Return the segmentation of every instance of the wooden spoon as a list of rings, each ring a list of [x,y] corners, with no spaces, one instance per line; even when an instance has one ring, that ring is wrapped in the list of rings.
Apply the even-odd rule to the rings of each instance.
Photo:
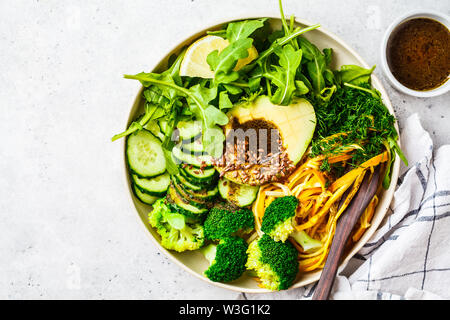
[[[338,220],[335,233],[326,262],[319,281],[314,293],[312,300],[327,300],[331,291],[340,261],[349,237],[359,218],[366,208],[375,194],[377,189],[380,173],[380,169],[378,165],[375,169],[371,180],[370,178],[370,174],[366,174],[359,189],[346,210]]]

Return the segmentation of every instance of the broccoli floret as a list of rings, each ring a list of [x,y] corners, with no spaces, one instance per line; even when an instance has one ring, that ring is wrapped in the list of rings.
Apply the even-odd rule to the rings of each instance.
[[[244,239],[237,237],[226,237],[228,238],[221,239],[218,245],[212,244],[209,245],[200,249],[210,263],[209,268],[203,273],[211,280],[217,282],[227,282],[238,279],[246,270],[245,264],[247,260],[247,251],[248,245]]]
[[[260,279],[263,287],[270,290],[284,290],[289,288],[293,283],[297,275],[299,268],[299,264],[297,258],[298,254],[293,245],[289,242],[276,242],[271,237],[265,234],[251,242],[247,250],[248,258],[246,265],[247,269],[256,271],[257,275]]]
[[[294,231],[293,222],[296,213],[296,209],[298,205],[298,199],[294,196],[286,196],[284,197],[276,198],[266,209],[262,220],[261,229],[263,232],[267,234],[271,237],[276,241],[280,241],[285,242],[289,235]]]
[[[211,209],[204,223],[205,235],[206,238],[212,240],[216,240],[233,235],[242,235],[251,232],[254,228],[254,218],[251,210],[247,209],[239,209],[232,211],[216,207]]]
[[[166,202],[164,198],[163,198],[156,201],[153,205],[153,209],[148,215],[151,226],[155,228],[158,233],[161,237],[161,244],[164,248],[181,252],[188,250],[196,250],[203,246],[205,239],[203,226],[197,222],[188,219],[181,214],[172,211],[170,207]]]

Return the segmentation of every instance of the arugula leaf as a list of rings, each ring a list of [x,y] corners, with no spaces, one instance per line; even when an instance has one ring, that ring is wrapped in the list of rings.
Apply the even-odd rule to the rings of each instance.
[[[143,86],[151,88],[153,92],[147,92],[148,97],[151,99],[158,99],[160,103],[167,103],[179,97],[180,93],[173,86],[178,86],[177,85],[172,77],[169,73],[164,73],[160,74],[154,73],[146,73],[142,72],[136,75],[135,74],[135,79],[140,80]],[[160,81],[166,83],[170,83],[172,86],[152,86],[153,83],[152,80]],[[165,101],[162,97],[166,98]],[[156,97],[159,96],[159,98]]]
[[[186,52],[186,48],[184,48],[175,60],[171,65],[169,69],[163,72],[162,74],[166,74],[172,78],[177,85],[182,85],[182,81],[180,76],[179,74],[181,63],[183,59]]]
[[[295,82],[296,92],[295,92],[297,96],[301,96],[307,94],[309,91],[309,89],[307,85],[303,81],[299,80],[295,80]]]
[[[166,114],[170,113],[173,106],[180,106],[179,101],[180,96],[178,92],[169,87],[164,87],[152,86],[151,83],[143,83],[143,85],[148,88],[144,90],[143,95],[147,102],[144,116],[131,124],[127,130],[112,137],[112,141],[119,139],[139,130],[149,121],[153,119],[157,119],[162,117]],[[179,71],[180,65],[185,53],[185,49],[183,49],[179,55],[175,59],[169,68],[161,74],[151,73],[149,74],[141,73],[146,75],[143,79],[143,81],[145,77],[157,79],[175,84],[181,84],[181,78],[179,75]]]
[[[268,36],[267,41],[271,44],[278,40],[279,39],[284,37],[285,36],[285,32],[282,30],[277,30],[273,32]]]
[[[115,141],[121,138],[129,135],[137,131],[142,129],[150,120],[154,119],[153,115],[159,110],[158,106],[151,104],[147,103],[145,106],[145,114],[137,120],[131,123],[127,130],[121,133],[114,135],[110,140]]]
[[[304,61],[305,63],[313,61],[314,57],[317,56],[321,54],[319,49],[313,44],[305,38],[300,36],[297,40],[303,53]]]
[[[376,89],[372,88],[371,89],[359,86],[344,82],[343,85],[347,87],[349,87],[363,91],[364,91],[370,94],[375,98],[379,98],[380,96],[379,92]]]
[[[145,85],[153,85],[174,90],[178,92],[179,96],[185,97],[188,104],[193,114],[202,121],[204,133],[208,133],[209,131],[215,124],[224,125],[228,122],[228,117],[220,110],[210,104],[210,103],[217,95],[217,87],[210,88],[204,87],[200,84],[197,84],[189,88],[185,88],[177,85],[172,81],[166,81],[158,79],[152,74],[141,73],[136,75],[125,75],[124,78],[138,80]],[[225,139],[223,133],[220,134],[216,133],[216,141],[224,141]],[[205,139],[204,144],[205,148],[210,148],[207,141]]]
[[[275,38],[273,42],[270,46],[269,48],[262,52],[260,54],[258,58],[252,65],[255,66],[256,64],[260,64],[263,61],[269,56],[273,53],[276,47],[282,46],[288,43],[294,39],[307,32],[318,28],[320,27],[319,23],[302,29],[296,29],[295,31],[288,35],[283,37],[279,37],[278,38],[279,34]]]
[[[251,93],[253,93],[260,90],[261,88],[261,78],[251,78],[248,83],[249,89]]]
[[[249,38],[242,38],[234,42],[229,45],[219,53],[216,49],[207,56],[207,61],[210,66],[211,70],[215,71],[215,79],[214,79],[216,83],[229,83],[235,81],[239,78],[239,73],[232,70],[236,65],[238,60],[244,58],[248,57],[248,50],[252,45],[253,39]]]
[[[239,87],[235,85],[231,84],[223,84],[223,87],[227,90],[229,94],[233,95],[237,95],[242,93],[243,90]]]
[[[215,123],[212,118],[210,119],[205,112],[210,107],[210,103],[217,95],[217,87],[210,88],[202,87],[199,83],[189,88],[186,93],[188,105],[193,113],[198,119],[202,119],[204,125],[207,126],[210,124],[214,125]],[[214,106],[211,107],[215,108]]]
[[[287,24],[286,18],[285,17],[283,8],[281,0],[279,0],[278,3],[279,3],[279,7],[281,19],[284,32],[285,36],[286,35],[290,34],[290,29]]]
[[[321,52],[313,43],[302,37],[297,39],[305,57],[307,74],[309,76],[310,84],[310,89],[312,89],[321,102],[329,101],[336,90],[337,89],[335,85],[336,82],[333,71],[329,67],[331,63],[333,50],[330,48],[326,48]]]
[[[339,71],[337,72],[339,79],[342,83],[349,83],[355,85],[370,84],[370,78],[372,73],[375,68],[374,65],[371,69],[367,69],[356,65],[343,65]]]
[[[220,110],[227,109],[231,109],[233,106],[233,104],[230,99],[228,95],[227,91],[221,91],[219,95],[219,106]]]
[[[206,31],[207,35],[212,35],[221,37],[225,39],[226,37],[226,29],[219,29],[221,30],[207,31],[207,33]]]
[[[148,103],[152,103],[158,105],[165,105],[169,103],[170,101],[169,99],[161,94],[161,89],[160,91],[157,87],[151,86],[150,87],[143,91],[143,95],[145,99],[146,99]]]
[[[309,80],[303,73],[299,72],[298,72],[296,77],[298,80],[299,81],[303,82],[303,85],[307,87],[308,91],[312,91],[313,89],[313,88]]]
[[[320,93],[325,87],[325,79],[323,75],[323,73],[326,67],[326,64],[325,57],[319,53],[318,55],[314,55],[311,61],[306,64],[306,68],[308,72],[309,78],[310,76],[312,86],[313,88],[316,93]]]
[[[326,65],[329,66],[330,66],[331,63],[333,50],[330,48],[325,48],[324,50],[323,48],[323,53],[325,57]]]
[[[334,74],[331,69],[327,68],[326,68],[323,73],[323,76],[325,80],[326,84],[327,84],[331,86],[335,84],[336,84],[336,80]]]
[[[327,66],[331,60],[331,52],[325,50],[326,54],[322,54],[316,46],[306,39],[300,36],[297,40],[303,53],[304,60],[306,64],[306,69],[312,88],[316,94],[320,94],[325,87],[325,80],[324,73],[327,68]]]
[[[288,26],[284,13],[283,9],[282,2],[283,1],[279,0],[279,7],[281,19],[282,24],[284,32],[284,36],[288,36],[291,35],[294,30],[294,24],[295,20],[294,16],[291,16],[290,21],[290,25]],[[298,44],[294,39],[290,42],[294,47],[295,49],[299,49]],[[298,30],[300,30],[300,28],[295,29]]]
[[[275,71],[271,72],[271,79],[278,88],[272,97],[271,101],[275,104],[282,105],[288,105],[291,101],[293,95],[297,88],[295,84],[295,77],[297,69],[300,65],[302,57],[302,50],[295,50],[291,44],[288,44],[283,47],[275,49],[275,53],[279,58],[280,67],[274,66]]]
[[[264,19],[247,20],[229,23],[226,32],[226,38],[232,43],[241,39],[247,38],[252,34],[258,29],[263,27],[265,22],[268,18],[262,18]]]

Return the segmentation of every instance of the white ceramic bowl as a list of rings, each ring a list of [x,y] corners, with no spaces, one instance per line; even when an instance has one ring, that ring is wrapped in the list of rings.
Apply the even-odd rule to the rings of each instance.
[[[202,274],[208,268],[208,263],[201,253],[195,251],[179,253],[167,250],[161,246],[159,236],[149,224],[147,217],[150,207],[142,203],[134,196],[125,158],[125,140],[123,142],[124,176],[128,185],[129,193],[136,209],[139,222],[145,226],[145,231],[156,246],[174,262],[191,274],[211,284],[224,288],[241,292],[254,293],[262,293],[270,291],[258,287],[256,282],[245,275],[235,281],[227,283],[212,282]],[[356,64],[369,69],[369,66],[358,54],[335,35],[320,27],[303,35],[320,48],[333,48],[333,55],[332,68],[345,64]],[[387,212],[393,196],[399,172],[400,160],[397,156],[392,168],[392,178],[390,188],[382,193],[378,206],[372,220],[372,224],[356,244],[345,256],[340,268],[345,267],[350,258],[355,255],[370,238],[379,226]],[[159,61],[151,71],[160,72],[167,68],[167,61],[171,55],[180,51],[182,47],[191,43],[205,34],[207,30],[217,29],[229,21],[219,21],[214,25],[206,27],[176,46]],[[300,274],[291,288],[296,288],[316,282],[320,278],[321,270]],[[135,99],[128,118],[127,127],[137,116],[143,112],[142,87]],[[372,75],[372,84],[381,94],[382,98],[390,113],[394,115],[394,111],[388,96],[381,83],[376,76]],[[298,26],[306,27],[312,24],[304,20],[295,20]],[[279,18],[271,18],[270,22],[280,29],[281,23]],[[237,17],[236,20],[261,18],[259,17]]]
[[[386,76],[392,85],[398,90],[409,95],[419,97],[434,97],[445,93],[450,90],[450,81],[448,80],[441,86],[432,90],[422,91],[413,90],[403,85],[395,78],[390,69],[387,60],[386,50],[389,39],[394,29],[405,21],[416,18],[429,18],[438,21],[450,29],[450,20],[449,16],[439,12],[431,10],[415,10],[401,16],[394,21],[392,23],[385,32],[381,47],[381,65]]]

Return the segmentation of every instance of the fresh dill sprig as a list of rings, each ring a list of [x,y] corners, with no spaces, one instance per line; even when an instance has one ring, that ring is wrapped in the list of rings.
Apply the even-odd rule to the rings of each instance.
[[[386,148],[383,142],[390,139],[397,140],[398,134],[394,126],[395,118],[389,112],[380,97],[373,95],[366,91],[351,87],[345,86],[336,91],[334,96],[328,103],[316,104],[317,127],[312,143],[312,152],[313,156],[322,154],[328,157],[337,153],[348,145],[357,144],[362,147],[355,149],[349,162],[350,165],[357,166],[382,152]],[[364,84],[360,86],[369,89],[371,88],[369,84]],[[326,139],[331,136],[334,137]]]

